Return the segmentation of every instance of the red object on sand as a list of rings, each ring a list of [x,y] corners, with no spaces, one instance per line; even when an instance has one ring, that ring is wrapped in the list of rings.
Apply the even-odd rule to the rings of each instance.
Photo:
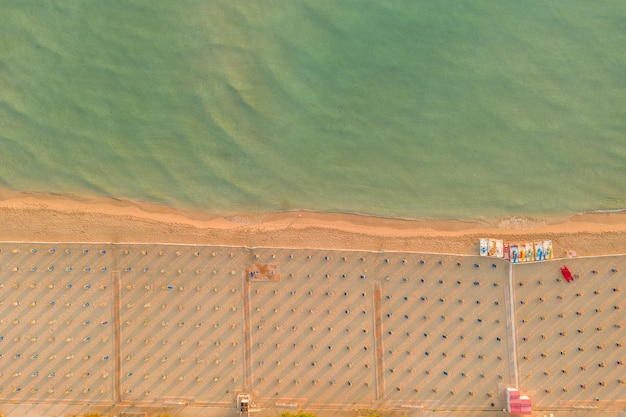
[[[573,277],[567,266],[564,266],[560,268],[560,269],[563,276],[567,282],[573,281]]]

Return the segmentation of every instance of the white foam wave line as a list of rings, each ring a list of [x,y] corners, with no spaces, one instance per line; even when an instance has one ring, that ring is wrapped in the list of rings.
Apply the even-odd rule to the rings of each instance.
[[[587,212],[583,212],[586,213],[592,214],[611,213],[619,213],[626,212],[626,208],[617,208],[615,209],[602,209],[594,210]]]

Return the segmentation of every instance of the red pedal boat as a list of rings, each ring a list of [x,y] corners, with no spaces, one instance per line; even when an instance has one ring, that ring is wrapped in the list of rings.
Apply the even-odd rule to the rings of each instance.
[[[560,268],[562,274],[564,278],[567,282],[571,282],[574,279],[570,271],[567,267],[568,266],[564,266]]]

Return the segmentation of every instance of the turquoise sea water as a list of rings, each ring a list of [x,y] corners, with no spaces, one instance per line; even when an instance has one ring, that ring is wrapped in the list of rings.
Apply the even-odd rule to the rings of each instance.
[[[623,0],[546,2],[540,1],[360,1],[338,0],[265,1],[195,0],[150,2],[146,1],[5,1],[0,7],[0,188],[33,192],[112,197],[152,202],[219,213],[303,209],[320,211],[357,212],[390,217],[475,219],[481,217],[560,214],[626,207],[626,11]]]

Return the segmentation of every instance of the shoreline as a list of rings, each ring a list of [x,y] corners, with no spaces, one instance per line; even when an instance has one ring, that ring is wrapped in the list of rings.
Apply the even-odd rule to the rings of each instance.
[[[1,191],[0,196],[0,241],[51,241],[179,243],[254,247],[268,246],[281,247],[423,252],[434,253],[478,254],[478,238],[487,237],[519,242],[551,239],[555,246],[555,257],[564,257],[568,250],[575,250],[579,256],[626,254],[626,211],[602,211],[565,216],[543,217],[515,217],[493,220],[470,221],[452,220],[413,220],[366,216],[357,214],[296,211],[265,213],[236,213],[224,216],[198,211],[184,211],[160,205],[108,198],[82,198],[8,191]]]

